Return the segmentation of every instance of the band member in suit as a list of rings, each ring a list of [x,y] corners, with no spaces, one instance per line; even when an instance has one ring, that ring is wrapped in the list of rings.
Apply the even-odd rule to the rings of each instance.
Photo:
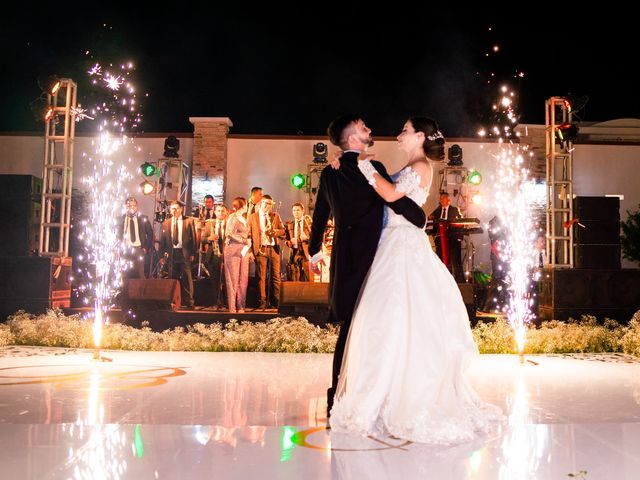
[[[201,214],[201,218],[206,221],[209,220],[213,220],[216,218],[214,200],[213,196],[208,194],[204,198],[204,208]]]
[[[146,256],[151,250],[153,246],[154,235],[152,226],[147,216],[139,213],[137,201],[135,197],[129,197],[126,201],[126,213],[124,214],[120,223],[120,237],[122,240],[123,253],[124,257],[130,261],[131,265],[124,275],[125,278],[145,278],[145,260]]]
[[[193,283],[191,269],[195,256],[197,247],[196,236],[196,231],[193,218],[182,215],[182,206],[177,200],[169,203],[170,218],[163,222],[160,243],[161,263],[169,262],[170,277],[180,281],[182,292],[183,303],[186,308],[194,307],[193,294]]]
[[[248,283],[250,238],[246,216],[246,200],[242,197],[236,197],[232,203],[233,213],[229,216],[227,221],[224,254],[226,286],[229,310],[232,313],[244,313]]]
[[[328,412],[332,407],[347,338],[355,305],[362,286],[374,258],[382,231],[385,201],[378,195],[358,169],[358,154],[374,144],[370,130],[358,115],[344,115],[334,120],[328,128],[329,137],[332,143],[344,151],[340,161],[340,168],[336,170],[329,166],[322,170],[313,218],[309,247],[314,273],[320,273],[322,241],[329,218],[333,216],[335,226],[331,257],[330,276],[329,321],[341,323],[333,361],[332,387],[327,392]],[[404,216],[416,226],[423,229],[427,218],[421,207],[406,196],[388,204],[393,211]],[[390,178],[381,162],[373,162],[375,167],[386,179]]]
[[[226,206],[221,204],[215,205],[215,219],[208,222],[206,227],[203,231],[202,240],[205,250],[205,262],[209,271],[213,293],[213,305],[221,307],[226,303],[224,292],[224,261],[223,257],[228,213]]]
[[[247,219],[251,215],[259,210],[262,197],[263,197],[263,191],[262,187],[256,186],[252,187],[250,197],[247,206]]]
[[[311,228],[311,217],[304,215],[304,208],[303,203],[293,203],[292,210],[294,220],[287,223],[286,236],[286,243],[290,249],[290,254],[288,268],[288,279],[292,281],[314,281],[310,271],[308,245]]]
[[[285,237],[285,230],[278,212],[272,212],[274,201],[270,195],[264,195],[261,200],[260,209],[248,217],[249,233],[252,244],[252,250],[254,255],[259,286],[260,303],[259,308],[264,309],[270,305],[276,308],[279,300],[280,282],[280,253],[278,239]],[[269,302],[267,301],[266,288],[266,280],[268,268],[270,266],[270,291]]]
[[[439,224],[441,220],[451,220],[463,217],[459,208],[450,204],[450,195],[446,192],[440,193],[440,204],[432,213],[428,218],[433,221],[433,232],[437,255],[443,260],[441,238],[439,234]],[[459,232],[449,229],[448,237],[449,253],[452,273],[457,282],[465,282],[461,258],[461,243],[464,236],[463,232]]]

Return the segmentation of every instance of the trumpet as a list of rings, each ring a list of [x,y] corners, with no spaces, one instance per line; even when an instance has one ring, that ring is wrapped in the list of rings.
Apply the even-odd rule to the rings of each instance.
[[[277,239],[275,236],[275,231],[272,227],[271,218],[272,214],[274,219],[275,220],[279,214],[280,209],[283,201],[279,201],[277,207],[265,217],[267,222],[265,233],[266,237],[271,240],[275,240],[277,243]],[[259,255],[265,255],[264,245],[263,247],[262,244],[258,250]]]

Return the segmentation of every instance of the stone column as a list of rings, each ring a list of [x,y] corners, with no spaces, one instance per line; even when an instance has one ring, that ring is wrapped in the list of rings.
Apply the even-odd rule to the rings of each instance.
[[[229,117],[189,117],[190,122],[194,125],[193,159],[192,166],[192,201],[194,206],[204,204],[204,195],[209,194],[214,196],[216,203],[225,202],[227,153],[227,137],[229,130],[233,125]]]

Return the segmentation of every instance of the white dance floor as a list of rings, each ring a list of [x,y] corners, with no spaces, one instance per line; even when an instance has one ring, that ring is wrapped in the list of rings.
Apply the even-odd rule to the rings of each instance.
[[[333,435],[326,427],[326,389],[330,380],[331,355],[315,354],[144,352],[103,351],[111,362],[94,362],[90,351],[49,348],[0,347],[0,478],[5,479],[301,479],[538,479],[640,479],[640,360],[619,355],[530,356],[522,366],[515,355],[482,355],[469,372],[472,383],[483,399],[502,407],[508,420],[490,435],[472,443],[446,447],[415,444],[394,440]]]

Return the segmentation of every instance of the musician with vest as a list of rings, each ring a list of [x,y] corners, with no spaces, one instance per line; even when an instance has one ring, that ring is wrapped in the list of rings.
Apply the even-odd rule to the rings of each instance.
[[[274,201],[270,195],[264,195],[261,200],[260,208],[248,217],[249,232],[252,248],[252,252],[255,258],[256,272],[259,284],[260,304],[258,308],[265,309],[270,306],[277,307],[279,299],[280,283],[280,253],[278,241],[285,236],[285,230],[278,212],[272,212]],[[266,287],[267,275],[270,277],[270,294],[267,300]]]
[[[439,206],[430,214],[429,219],[433,221],[433,229],[431,233],[434,235],[437,255],[444,261],[442,247],[442,239],[440,233],[440,223],[443,221],[449,221],[454,219],[463,218],[459,208],[450,204],[450,198],[448,192],[441,192],[440,197]],[[451,228],[447,228],[448,252],[449,264],[448,266],[457,282],[464,282],[465,280],[461,256],[461,243],[465,233]]]
[[[311,228],[311,218],[304,214],[304,208],[303,204],[298,202],[293,204],[292,209],[293,221],[287,222],[286,229],[286,244],[290,249],[289,262],[287,268],[287,278],[291,281],[314,281],[310,270],[308,244]]]

